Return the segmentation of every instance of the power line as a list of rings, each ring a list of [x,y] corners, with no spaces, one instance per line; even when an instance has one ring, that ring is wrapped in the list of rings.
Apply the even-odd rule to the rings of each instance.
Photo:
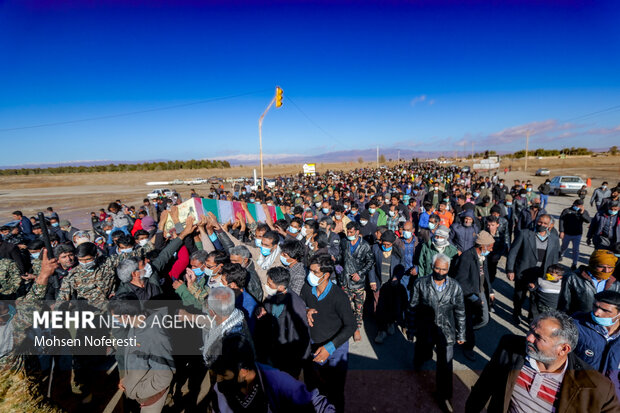
[[[576,120],[580,120],[586,118],[601,114],[608,112],[612,112],[616,110],[620,110],[620,105],[616,105],[611,107],[593,112],[575,117],[561,121],[563,122],[567,122]]]
[[[285,93],[284,98],[285,96],[286,100],[293,104],[294,107],[310,122],[318,129],[325,134],[325,135],[334,140],[340,144],[344,147],[346,147],[346,145],[344,144],[338,139],[324,129],[319,125],[312,119],[289,97]]]
[[[0,132],[4,132],[38,128],[71,124],[86,122],[90,121],[108,119],[131,116],[140,114],[167,110],[196,105],[213,102],[231,99],[265,92],[272,89],[264,89],[256,91],[206,99],[193,102],[166,106],[142,110],[109,115],[85,118],[74,120],[55,122],[17,127],[0,129]]]

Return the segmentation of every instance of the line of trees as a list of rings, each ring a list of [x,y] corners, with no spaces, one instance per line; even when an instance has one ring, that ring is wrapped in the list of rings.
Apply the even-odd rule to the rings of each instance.
[[[529,151],[528,152],[528,156],[536,156],[549,157],[565,155],[567,156],[582,155],[591,155],[594,153],[586,148],[580,148],[570,147],[572,148],[554,149],[543,149],[541,148]],[[517,159],[525,157],[525,150],[521,150],[509,155],[504,155],[508,158],[513,158]]]
[[[222,160],[190,160],[186,161],[151,162],[132,164],[117,164],[86,166],[66,166],[43,168],[32,168],[6,169],[0,170],[0,176],[27,175],[55,174],[76,173],[120,172],[135,171],[166,171],[188,169],[201,169],[230,168],[230,162]]]

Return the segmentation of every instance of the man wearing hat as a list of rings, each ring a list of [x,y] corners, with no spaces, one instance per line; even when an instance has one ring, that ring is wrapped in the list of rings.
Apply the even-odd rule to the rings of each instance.
[[[451,259],[458,255],[458,251],[456,247],[449,242],[449,236],[450,232],[448,228],[442,225],[440,225],[436,230],[432,238],[423,244],[420,249],[417,272],[419,277],[427,276],[432,274],[432,264],[433,258],[436,254],[441,253],[445,254]]]
[[[618,376],[620,363],[620,291],[606,290],[595,294],[594,299],[594,305],[592,311],[587,313],[578,313],[573,316],[579,331],[579,339],[574,353],[613,381],[615,385],[616,394],[620,396],[620,384]]]
[[[614,291],[620,291],[620,285],[612,274],[618,259],[613,252],[606,250],[595,250],[590,257],[588,266],[582,266],[575,272],[564,278],[558,304],[558,309],[572,315],[577,312],[587,312],[591,311],[595,302],[595,293],[609,290]]]
[[[464,353],[467,358],[473,361],[476,357],[474,350],[475,344],[475,337],[474,330],[484,327],[489,322],[489,303],[494,301],[494,293],[489,278],[488,265],[486,259],[492,251],[495,240],[487,231],[482,231],[476,236],[474,246],[463,253],[458,260],[454,277],[461,286],[465,300],[466,322],[466,342],[464,348]]]
[[[572,243],[572,264],[571,269],[576,270],[578,261],[580,244],[583,232],[583,224],[592,221],[584,206],[583,200],[578,199],[574,201],[572,206],[563,210],[560,216],[559,223],[559,236],[562,241],[560,252],[560,261],[568,248],[569,244]]]
[[[405,291],[400,288],[400,280],[405,271],[402,252],[394,244],[396,240],[396,236],[393,231],[387,230],[382,235],[379,243],[373,245],[374,264],[369,271],[370,287],[374,294],[375,312],[377,321],[378,333],[374,342],[382,344],[387,334],[391,335],[395,333],[395,324],[398,320],[402,308],[401,303],[401,299],[406,300]]]
[[[70,221],[66,220],[63,220],[59,222],[60,229],[65,233],[65,239],[70,240],[72,240],[75,233],[79,232],[79,229],[77,228],[72,227],[72,225]]]
[[[526,297],[529,284],[545,273],[550,266],[558,263],[559,253],[559,239],[556,231],[552,231],[553,225],[553,219],[550,215],[544,214],[538,216],[535,229],[525,229],[521,231],[512,244],[506,263],[506,273],[509,280],[515,282],[513,300],[513,321],[517,326],[520,322],[521,309]]]

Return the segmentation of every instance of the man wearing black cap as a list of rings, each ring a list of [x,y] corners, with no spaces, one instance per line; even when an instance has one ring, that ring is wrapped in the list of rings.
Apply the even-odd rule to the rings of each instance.
[[[571,269],[576,270],[578,261],[580,244],[583,232],[583,224],[591,222],[591,218],[585,209],[583,201],[584,200],[578,199],[574,201],[572,206],[563,210],[560,216],[559,223],[559,236],[562,241],[560,252],[560,260],[568,248],[570,242],[572,244],[572,264]]]
[[[578,313],[574,316],[579,333],[579,338],[575,350],[575,354],[606,376],[610,378],[615,385],[616,394],[620,396],[620,382],[618,377],[620,364],[620,291],[605,290],[595,295],[595,300],[592,312],[588,313]]]

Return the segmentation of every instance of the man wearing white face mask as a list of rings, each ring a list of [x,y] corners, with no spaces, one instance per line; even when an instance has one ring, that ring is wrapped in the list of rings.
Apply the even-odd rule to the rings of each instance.
[[[430,240],[424,243],[420,249],[420,253],[418,259],[418,264],[417,269],[419,277],[427,276],[432,274],[432,261],[434,256],[440,252],[452,259],[459,254],[455,246],[450,243],[448,239],[449,235],[449,229],[444,226],[439,226]]]
[[[152,277],[153,272],[151,265],[135,257],[131,257],[122,261],[117,267],[117,275],[121,283],[115,294],[120,296],[124,294],[133,293],[141,300],[148,300],[161,294],[162,292],[158,276]]]
[[[330,402],[335,406],[338,412],[344,412],[344,391],[346,375],[348,368],[348,341],[356,329],[356,324],[349,300],[345,293],[331,282],[330,278],[335,269],[331,257],[327,255],[321,255],[311,258],[308,276],[308,284],[302,288],[301,297],[306,304],[308,321],[312,343],[312,363],[304,374],[306,383],[310,389],[318,388],[321,394],[325,394]]]
[[[275,267],[267,271],[267,281],[264,287],[267,295],[262,307],[258,312],[258,318],[254,335],[257,355],[259,361],[268,361],[279,370],[284,371],[296,378],[300,375],[303,363],[310,355],[310,334],[307,322],[305,302],[298,295],[289,289],[290,283],[290,272],[284,267]]]
[[[282,245],[280,259],[282,263],[289,271],[289,275],[288,290],[300,294],[302,288],[306,281],[307,270],[304,264],[305,249],[304,245],[301,241],[293,240],[289,240]]]

